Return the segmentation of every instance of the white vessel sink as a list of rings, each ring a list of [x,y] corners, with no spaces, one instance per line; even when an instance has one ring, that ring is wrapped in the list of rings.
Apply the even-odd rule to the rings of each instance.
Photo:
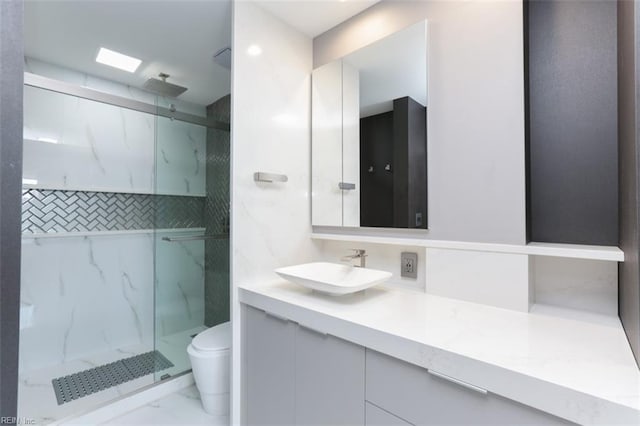
[[[297,265],[276,269],[275,272],[283,278],[287,280],[311,289],[335,295],[342,295],[357,292],[384,282],[393,275],[389,272],[372,269],[356,267],[349,265],[329,263],[327,262],[316,262]]]

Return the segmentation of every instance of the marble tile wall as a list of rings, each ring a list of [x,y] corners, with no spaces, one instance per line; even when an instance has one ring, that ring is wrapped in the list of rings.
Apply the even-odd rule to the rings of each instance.
[[[234,80],[233,87],[231,160],[232,164],[232,216],[231,243],[233,252],[231,268],[232,282],[233,357],[232,364],[232,425],[240,422],[240,354],[242,349],[239,331],[241,327],[240,309],[234,288],[241,283],[257,283],[278,279],[273,269],[282,266],[311,261],[317,254],[316,247],[309,237],[311,231],[310,182],[310,96],[312,61],[312,42],[310,38],[290,27],[252,2],[238,2],[234,3],[233,26],[233,52]],[[285,174],[289,177],[286,183],[261,183],[253,181],[253,173],[259,171]],[[256,43],[262,50],[261,55],[250,55],[247,50]]]
[[[161,240],[164,236],[202,234],[202,229],[182,232],[125,234],[109,235],[50,237],[23,237],[21,300],[34,306],[30,327],[22,329],[20,337],[20,374],[73,360],[89,355],[137,344],[154,345],[154,321],[159,337],[203,325],[204,319],[204,241],[176,242],[172,243]],[[154,316],[154,255],[157,256],[155,307]]]
[[[155,257],[155,272],[156,290],[155,297],[156,337],[166,336],[199,326],[204,325],[204,312],[205,244],[204,240],[169,242],[161,239],[166,236],[176,236],[176,232],[166,233],[160,232],[156,234]],[[202,235],[203,231],[197,232],[180,232],[179,235]]]
[[[206,127],[131,110],[32,87],[24,86],[24,152],[23,177],[30,187],[54,189],[205,196]]]
[[[20,331],[20,369],[21,373],[73,360],[88,355],[140,343],[153,344],[153,234],[144,234],[85,237],[23,237],[22,258],[21,301],[35,306],[31,326]]]
[[[155,116],[37,88],[24,86],[24,139],[23,178],[29,180],[30,186],[48,189],[68,189],[94,191],[153,193]]]
[[[308,37],[289,27],[252,2],[235,2],[234,64],[235,68],[232,155],[232,240],[233,252],[232,275],[235,283],[252,283],[278,278],[272,270],[276,267],[305,262],[313,258],[315,247],[309,238],[310,226],[310,96],[312,60],[312,43]],[[288,175],[287,183],[260,183],[254,181],[253,174],[259,171]],[[248,48],[256,42],[262,49],[262,55],[252,56],[247,53]]]
[[[162,194],[191,195],[206,196],[205,185],[206,173],[205,168],[206,158],[206,140],[207,128],[202,126],[162,117],[157,117],[156,138],[156,154],[155,170],[156,174],[155,193]]]

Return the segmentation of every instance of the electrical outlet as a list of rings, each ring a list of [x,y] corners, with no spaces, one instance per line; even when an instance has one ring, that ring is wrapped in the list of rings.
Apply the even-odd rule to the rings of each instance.
[[[418,257],[417,253],[409,252],[401,252],[401,276],[411,278],[417,279]]]

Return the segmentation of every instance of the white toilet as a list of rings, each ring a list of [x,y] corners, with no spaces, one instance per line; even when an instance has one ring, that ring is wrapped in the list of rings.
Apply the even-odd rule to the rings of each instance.
[[[190,357],[193,375],[200,395],[204,410],[208,413],[214,415],[229,415],[230,365],[231,325],[229,321],[215,326],[199,333],[192,341],[187,350]]]

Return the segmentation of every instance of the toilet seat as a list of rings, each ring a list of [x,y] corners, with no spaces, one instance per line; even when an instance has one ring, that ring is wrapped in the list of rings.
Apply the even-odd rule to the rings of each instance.
[[[231,336],[231,326],[230,321],[210,328],[200,333],[192,340],[191,345],[195,350],[205,352],[215,352],[227,350],[230,348]]]

